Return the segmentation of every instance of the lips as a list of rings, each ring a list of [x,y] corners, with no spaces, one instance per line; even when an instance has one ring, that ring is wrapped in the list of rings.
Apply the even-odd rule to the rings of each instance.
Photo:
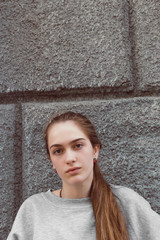
[[[72,167],[74,168],[69,168],[66,172],[66,173],[73,172],[81,168],[79,167]]]

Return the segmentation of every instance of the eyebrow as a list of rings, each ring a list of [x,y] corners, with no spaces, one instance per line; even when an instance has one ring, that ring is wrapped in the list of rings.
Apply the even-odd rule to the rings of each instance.
[[[80,140],[87,140],[83,138],[78,138],[73,140],[69,143],[72,144]],[[54,144],[50,146],[50,150],[52,147],[61,147],[63,145],[59,144]]]

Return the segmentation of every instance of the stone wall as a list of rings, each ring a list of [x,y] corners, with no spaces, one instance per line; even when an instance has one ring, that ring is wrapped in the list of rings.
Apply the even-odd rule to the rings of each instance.
[[[72,110],[82,113],[89,117],[94,124],[103,145],[99,160],[99,164],[108,182],[127,186],[135,190],[148,200],[154,210],[160,213],[159,191],[160,173],[160,63],[160,0],[148,1],[138,0],[105,0],[95,1],[83,0],[79,1],[55,0],[8,0],[0,2],[1,15],[0,58],[1,63],[0,80],[0,140],[1,144],[0,151],[1,155],[0,160],[0,209],[1,213],[0,240],[4,240],[9,232],[18,209],[21,203],[32,194],[52,188],[56,188],[61,185],[60,180],[53,172],[51,164],[47,159],[42,134],[45,122],[51,113],[61,109]]]

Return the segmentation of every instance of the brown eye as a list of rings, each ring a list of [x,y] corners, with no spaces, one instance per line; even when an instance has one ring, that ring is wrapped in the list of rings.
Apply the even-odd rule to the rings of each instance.
[[[84,144],[79,144],[81,143],[77,144],[73,147],[76,149],[81,149],[83,145]]]
[[[62,149],[55,149],[57,150],[53,151],[53,154],[58,155],[62,153]]]

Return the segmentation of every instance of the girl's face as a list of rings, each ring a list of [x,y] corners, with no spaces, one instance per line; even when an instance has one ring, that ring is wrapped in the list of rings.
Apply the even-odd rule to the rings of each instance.
[[[93,178],[93,158],[98,158],[99,149],[99,145],[93,148],[91,143],[87,136],[81,129],[74,121],[68,120],[68,121],[56,123],[50,126],[48,130],[48,146],[50,158],[52,162],[54,168],[56,168],[58,174],[62,180],[66,184],[70,185],[75,184],[91,182]]]

